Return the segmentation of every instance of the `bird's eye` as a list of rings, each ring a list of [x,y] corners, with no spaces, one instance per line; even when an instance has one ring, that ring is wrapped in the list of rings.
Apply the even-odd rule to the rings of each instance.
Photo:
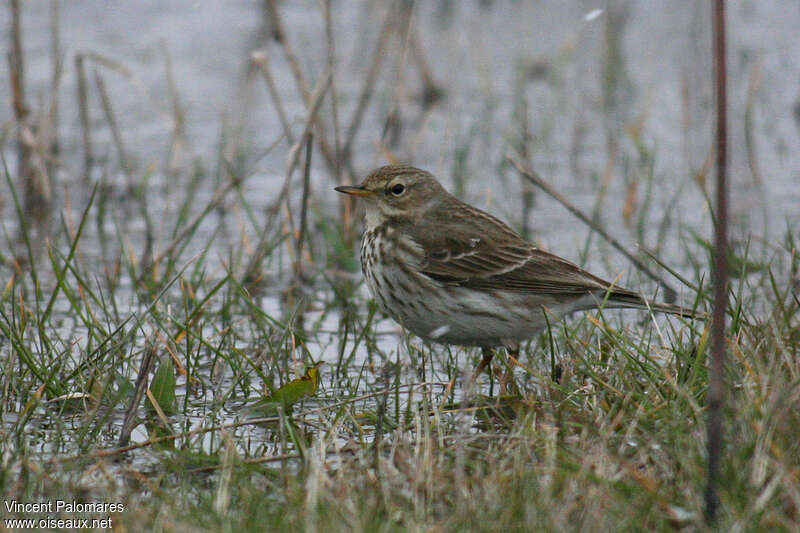
[[[391,193],[395,196],[401,196],[405,191],[405,187],[403,184],[399,183],[394,185],[391,189]]]

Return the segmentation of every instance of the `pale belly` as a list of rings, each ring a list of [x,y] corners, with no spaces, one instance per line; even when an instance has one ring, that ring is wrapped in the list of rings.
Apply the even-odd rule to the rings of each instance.
[[[522,298],[517,294],[506,292],[480,292],[457,286],[447,286],[424,275],[392,265],[384,265],[365,272],[368,286],[375,300],[385,312],[414,334],[428,341],[466,346],[494,347],[499,346],[515,347],[521,342],[530,338],[547,326],[542,305],[552,304],[552,301],[535,303],[530,297]]]
[[[446,285],[419,272],[413,262],[413,256],[406,254],[401,262],[384,247],[374,245],[375,233],[366,232],[363,237],[361,249],[362,268],[371,294],[382,309],[411,332],[428,341],[467,346],[494,347],[498,346],[515,347],[521,342],[531,338],[559,317],[571,311],[593,307],[594,299],[589,297],[565,302],[556,302],[552,297],[512,291],[481,291],[454,285]],[[404,253],[393,247],[395,254]],[[413,244],[404,243],[407,248]]]

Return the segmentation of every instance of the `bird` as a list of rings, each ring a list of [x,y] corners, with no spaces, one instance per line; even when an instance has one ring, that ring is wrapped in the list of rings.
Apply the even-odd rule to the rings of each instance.
[[[503,348],[517,358],[520,344],[542,331],[548,324],[547,314],[559,316],[595,308],[635,308],[693,318],[692,312],[675,305],[650,301],[637,292],[616,285],[590,273],[571,262],[534,246],[499,219],[458,199],[447,191],[431,173],[408,165],[387,165],[371,171],[360,185],[335,186],[336,191],[357,197],[365,202],[365,226],[360,245],[360,263],[370,292],[382,310],[408,330],[428,342],[482,348],[482,359],[469,379],[471,385],[491,361],[497,348]]]

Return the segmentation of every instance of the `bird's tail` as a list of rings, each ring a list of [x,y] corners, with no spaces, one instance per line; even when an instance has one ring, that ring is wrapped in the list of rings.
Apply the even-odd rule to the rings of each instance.
[[[604,307],[609,308],[630,308],[641,309],[656,312],[671,314],[689,319],[706,320],[707,314],[695,312],[690,309],[676,305],[651,301],[645,298],[636,292],[625,289],[612,288],[608,293],[602,295],[606,302]]]

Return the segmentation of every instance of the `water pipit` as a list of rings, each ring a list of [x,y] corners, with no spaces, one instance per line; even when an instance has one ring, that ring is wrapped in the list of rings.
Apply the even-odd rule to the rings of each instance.
[[[649,301],[636,292],[617,286],[587,272],[571,262],[535,247],[498,219],[455,198],[428,172],[414,167],[393,165],[377,168],[359,186],[337,186],[336,191],[364,198],[366,204],[365,217],[366,227],[362,237],[360,254],[362,269],[373,297],[386,312],[407,329],[427,341],[482,348],[484,356],[472,376],[472,383],[490,362],[496,347],[504,347],[516,357],[520,343],[547,327],[546,312],[555,317],[593,308],[637,308],[692,317],[692,313],[677,306]]]

